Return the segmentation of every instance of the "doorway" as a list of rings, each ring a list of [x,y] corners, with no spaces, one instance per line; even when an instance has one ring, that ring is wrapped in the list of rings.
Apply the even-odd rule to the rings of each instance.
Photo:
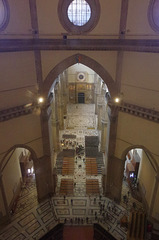
[[[85,93],[78,93],[78,103],[85,103]]]

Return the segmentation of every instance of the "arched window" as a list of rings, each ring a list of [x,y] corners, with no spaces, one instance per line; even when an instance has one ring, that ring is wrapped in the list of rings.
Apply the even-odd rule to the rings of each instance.
[[[148,17],[150,25],[154,31],[155,31],[159,32],[159,0],[151,0],[149,5],[148,12]]]
[[[4,30],[8,23],[9,19],[9,8],[7,0],[0,0],[0,31]]]
[[[59,2],[58,9],[58,13],[60,21],[64,28],[69,32],[77,34],[90,31],[95,27],[99,19],[100,13],[100,9],[99,0],[60,0]]]

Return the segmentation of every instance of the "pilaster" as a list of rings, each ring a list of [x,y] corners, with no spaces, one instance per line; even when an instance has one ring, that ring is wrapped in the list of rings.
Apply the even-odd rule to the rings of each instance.
[[[102,117],[102,108],[103,104],[102,103],[98,103],[98,130],[101,130],[102,129],[102,125],[101,121]]]
[[[52,129],[52,133],[53,147],[56,153],[57,152],[60,150],[59,141],[59,124],[58,120],[54,119],[51,120]]]
[[[119,202],[121,197],[121,191],[123,175],[124,163],[121,159],[116,158],[114,154],[115,154],[116,140],[117,129],[118,119],[118,107],[113,105],[112,105],[108,112],[110,112],[110,115],[108,115],[110,123],[109,135],[109,139],[108,156],[106,167],[106,181],[105,185],[106,187],[105,191],[105,195],[111,198],[113,198],[117,201]]]
[[[148,212],[148,216],[151,217],[152,217],[153,213],[154,206],[156,198],[157,192],[158,194],[159,182],[159,176],[157,176],[159,175],[155,176],[155,182],[154,183],[152,196],[150,206]]]
[[[102,126],[101,131],[101,152],[105,152],[106,148],[106,144],[107,132],[107,126],[108,122],[107,121],[102,119],[101,122]]]
[[[6,195],[3,182],[3,176],[1,172],[0,174],[0,189],[2,194],[3,202],[5,210],[6,217],[5,215],[6,220],[4,221],[10,221],[11,217],[8,204],[7,201]]]

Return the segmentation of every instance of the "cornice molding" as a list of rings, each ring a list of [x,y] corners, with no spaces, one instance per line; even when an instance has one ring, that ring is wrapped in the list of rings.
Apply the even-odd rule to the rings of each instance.
[[[61,39],[0,39],[0,52],[10,52],[23,51],[46,50],[79,50],[102,51],[126,51],[147,52],[153,52],[158,53],[159,51],[159,40],[155,39],[69,39],[65,40]]]

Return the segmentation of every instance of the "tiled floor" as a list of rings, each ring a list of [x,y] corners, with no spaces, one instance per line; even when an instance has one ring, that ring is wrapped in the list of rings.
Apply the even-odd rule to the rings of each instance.
[[[102,177],[101,175],[91,176],[86,175],[85,163],[82,159],[86,157],[83,154],[81,158],[77,155],[74,160],[75,165],[74,174],[70,176],[66,176],[58,175],[58,182],[55,196],[39,204],[37,201],[37,196],[34,176],[30,178],[26,187],[22,191],[15,212],[11,218],[11,222],[0,230],[0,240],[11,240],[34,239],[38,239],[51,229],[54,226],[59,222],[62,222],[69,226],[72,225],[90,225],[96,222],[98,222],[114,236],[118,239],[126,239],[126,229],[120,226],[120,220],[124,214],[128,216],[132,206],[132,202],[136,201],[137,209],[141,209],[142,204],[138,202],[129,195],[127,204],[122,201],[120,205],[118,205],[102,195],[102,190],[101,181]],[[94,114],[94,105],[82,105],[72,105],[68,106],[68,115],[65,124],[65,130],[60,131],[60,140],[62,140],[64,134],[72,134],[76,135],[76,139],[66,139],[69,141],[76,141],[74,147],[70,144],[63,146],[61,144],[61,152],[63,148],[74,148],[82,144],[83,148],[85,143],[84,139],[85,135],[90,136],[98,136],[98,131],[96,128],[96,124],[97,120]],[[65,197],[60,194],[60,185],[63,178],[73,179],[75,183],[73,194]],[[98,179],[99,183],[100,195],[96,196],[94,195],[88,196],[86,193],[86,179]],[[123,181],[123,188],[122,195],[127,195],[128,189],[127,183]]]

